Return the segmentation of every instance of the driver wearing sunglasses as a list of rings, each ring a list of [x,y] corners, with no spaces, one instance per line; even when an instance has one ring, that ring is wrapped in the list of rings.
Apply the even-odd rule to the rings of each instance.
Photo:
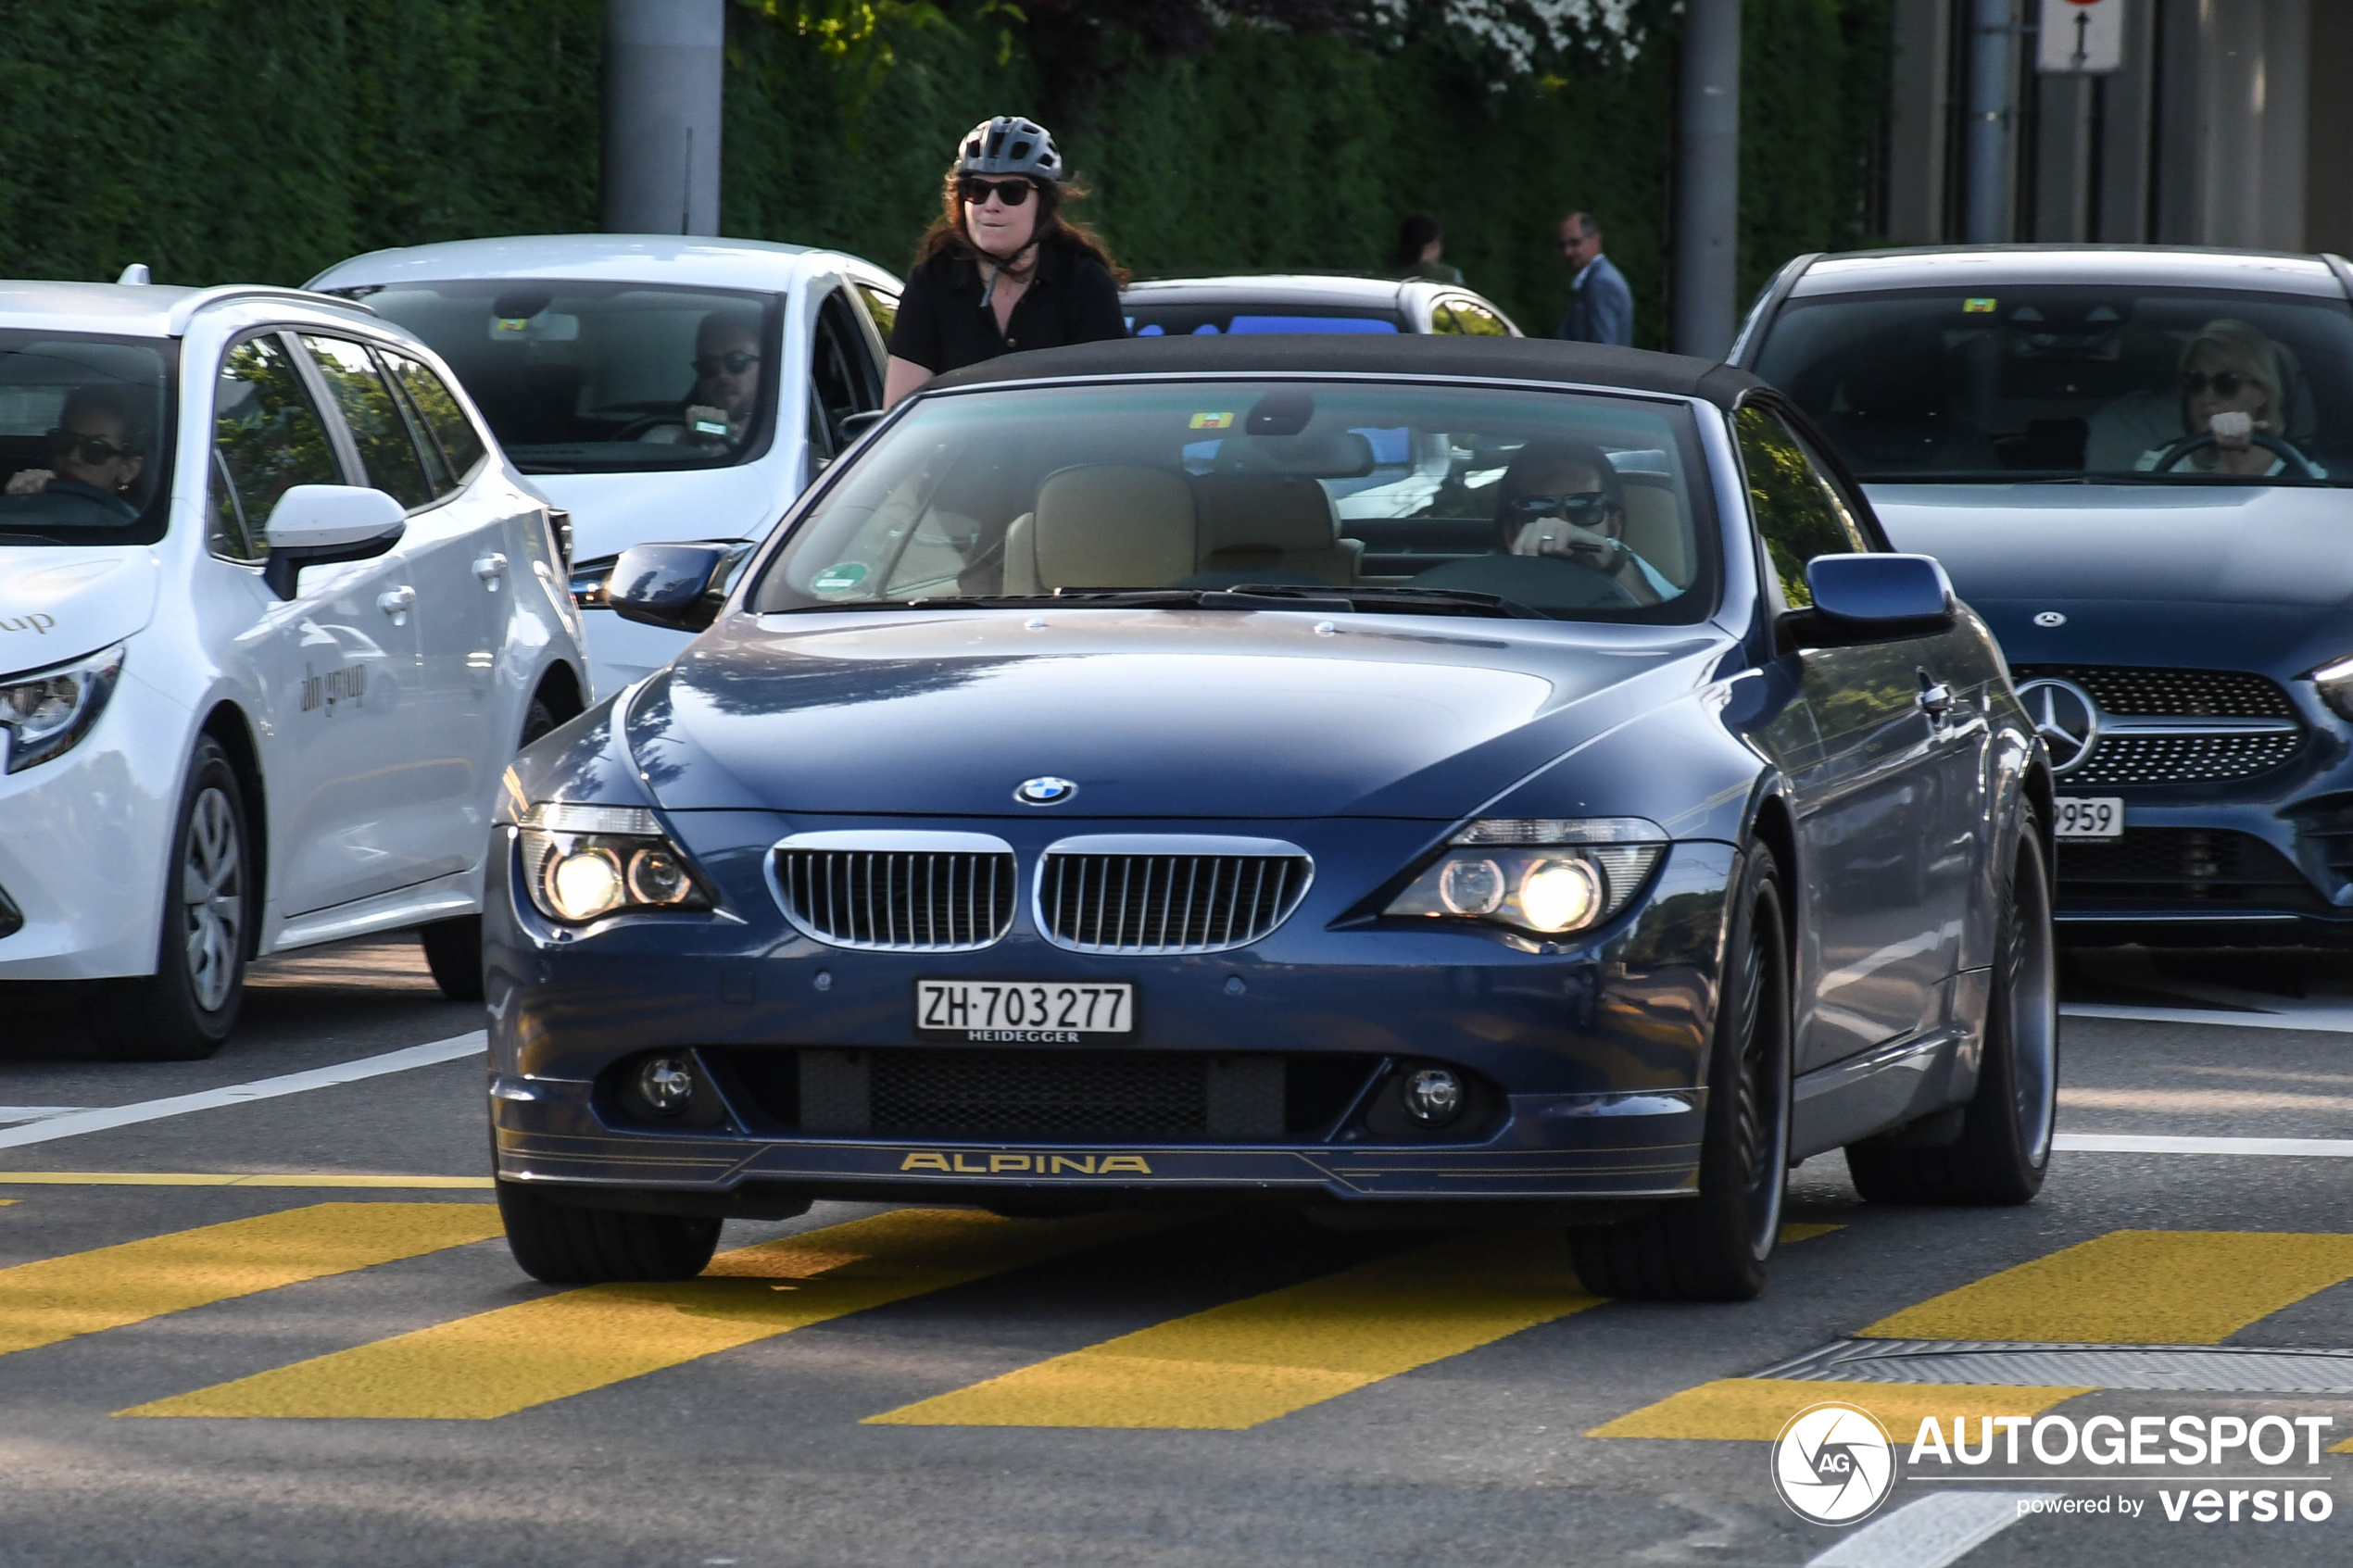
[[[692,365],[697,379],[685,402],[683,440],[697,445],[711,445],[740,441],[750,425],[758,399],[761,371],[761,320],[755,312],[716,309],[699,322]]]
[[[1657,604],[1680,591],[1624,541],[1627,519],[1622,486],[1615,468],[1597,446],[1568,439],[1531,440],[1514,458],[1497,484],[1497,521],[1504,553],[1567,559],[1609,578],[1639,605]]]
[[[76,389],[66,400],[57,426],[48,433],[49,467],[23,470],[10,478],[5,490],[11,496],[48,495],[75,497],[105,509],[112,521],[129,521],[137,516],[139,508],[126,495],[145,470],[145,456],[135,430],[136,413],[126,400],[105,388],[87,386]]]

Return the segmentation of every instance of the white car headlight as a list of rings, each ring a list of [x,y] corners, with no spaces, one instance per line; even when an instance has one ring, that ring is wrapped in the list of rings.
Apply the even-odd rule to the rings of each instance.
[[[96,722],[114,688],[125,659],[125,645],[120,645],[73,662],[0,680],[0,756],[5,756],[5,772],[14,773],[60,756],[78,743]]]
[[[610,914],[634,911],[709,909],[711,902],[684,853],[662,834],[652,811],[642,808],[547,803],[533,807],[519,828],[523,885],[534,906],[547,917],[568,924],[585,923]]]
[[[1666,851],[1667,834],[1653,822],[1624,818],[1572,820],[1498,819],[1471,822],[1453,835],[1450,848],[1384,909],[1385,915],[1478,921],[1548,936],[1582,930],[1607,921],[1626,906]]]

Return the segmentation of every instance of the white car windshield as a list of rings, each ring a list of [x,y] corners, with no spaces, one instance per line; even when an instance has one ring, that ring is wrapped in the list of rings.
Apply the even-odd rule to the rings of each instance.
[[[0,332],[0,546],[151,543],[164,533],[170,433],[169,388],[171,345],[161,342],[19,331]]]
[[[1497,605],[1570,619],[1688,622],[1713,609],[1717,564],[1692,420],[1682,405],[1646,399],[1384,382],[1228,380],[989,389],[928,396],[849,460],[801,519],[753,599],[762,613],[974,598],[1012,604],[1126,590],[1206,592],[1262,587],[1298,596],[1336,590],[1384,609]]]
[[[2127,286],[1979,285],[1971,291],[1891,291],[1792,299],[1772,322],[1755,369],[1810,415],[1852,471],[1871,482],[2064,480],[2145,483],[2353,483],[2353,309],[2345,301],[2293,295]]]
[[[775,420],[778,320],[774,295],[652,285],[506,281],[398,284],[338,290],[418,334],[450,365],[513,461],[528,472],[643,471],[724,467],[751,460],[766,451]]]

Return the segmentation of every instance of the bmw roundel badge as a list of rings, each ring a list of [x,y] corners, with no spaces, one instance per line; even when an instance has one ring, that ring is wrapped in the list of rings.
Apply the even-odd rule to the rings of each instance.
[[[1016,799],[1026,805],[1043,807],[1063,804],[1076,796],[1078,787],[1073,781],[1049,776],[1031,779],[1021,784],[1013,793]]]

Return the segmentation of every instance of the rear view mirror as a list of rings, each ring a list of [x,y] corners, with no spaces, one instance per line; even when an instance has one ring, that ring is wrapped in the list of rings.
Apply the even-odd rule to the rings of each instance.
[[[1940,563],[1931,556],[1894,554],[1842,554],[1817,557],[1806,564],[1806,577],[1814,600],[1811,609],[1792,612],[1792,633],[1799,642],[1818,646],[1859,644],[1931,634],[1950,628],[1956,620],[1952,587]]]
[[[729,569],[749,551],[746,544],[663,544],[635,545],[619,556],[607,581],[607,604],[624,620],[698,633],[712,623],[724,598]]]
[[[1225,438],[1214,460],[1215,470],[1322,478],[1353,478],[1368,476],[1375,468],[1375,454],[1370,440],[1356,430],[1333,432],[1307,432],[1287,435],[1246,435]]]
[[[405,508],[393,496],[378,489],[349,485],[299,484],[285,490],[272,508],[263,532],[269,553],[263,579],[283,600],[294,598],[299,572],[306,567],[368,559],[389,552],[405,533]]]

